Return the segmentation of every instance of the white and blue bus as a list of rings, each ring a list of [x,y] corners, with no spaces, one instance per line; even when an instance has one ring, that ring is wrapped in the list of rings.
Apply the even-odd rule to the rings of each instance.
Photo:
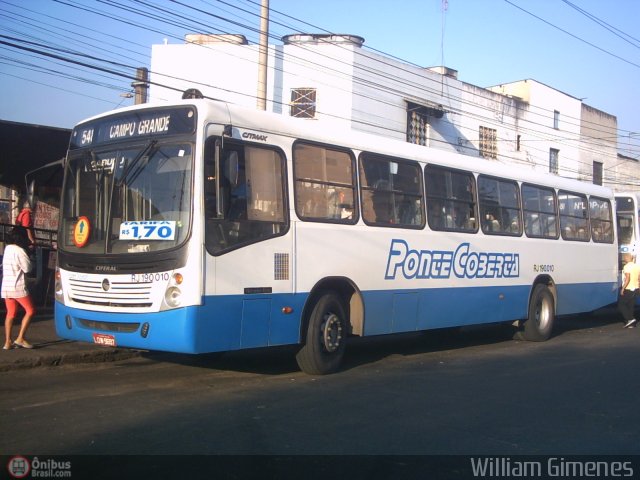
[[[55,313],[56,331],[63,338],[116,346],[189,353],[217,352],[281,345],[301,345],[296,358],[301,369],[314,375],[338,370],[348,338],[498,322],[514,322],[525,339],[541,342],[550,336],[556,316],[591,311],[616,301],[618,269],[612,192],[604,187],[513,168],[481,158],[459,155],[335,127],[321,121],[308,122],[200,98],[171,104],[134,106],[89,119],[74,127],[66,164],[61,207]]]

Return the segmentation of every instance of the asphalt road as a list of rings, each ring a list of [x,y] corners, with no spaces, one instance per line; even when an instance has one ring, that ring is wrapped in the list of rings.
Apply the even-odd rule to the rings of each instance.
[[[640,454],[640,415],[637,405],[640,392],[640,329],[623,329],[618,317],[594,316],[562,319],[554,337],[544,344],[513,340],[510,328],[488,327],[356,340],[348,345],[343,372],[318,378],[299,372],[289,348],[227,354],[221,358],[152,354],[111,363],[36,368],[1,373],[0,417],[1,421],[0,450],[1,454],[35,453],[43,455],[103,454],[346,455],[520,455],[631,455]]]

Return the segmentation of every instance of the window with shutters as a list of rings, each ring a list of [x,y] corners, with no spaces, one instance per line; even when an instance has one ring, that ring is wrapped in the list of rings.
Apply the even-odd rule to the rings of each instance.
[[[291,93],[290,116],[300,118],[315,118],[316,110],[316,89],[312,88],[299,88],[297,89],[292,89]]]

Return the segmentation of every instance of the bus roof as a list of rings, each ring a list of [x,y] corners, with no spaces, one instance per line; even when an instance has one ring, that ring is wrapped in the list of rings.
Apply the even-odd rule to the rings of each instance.
[[[211,99],[188,99],[169,103],[151,103],[126,107],[83,120],[80,124],[109,116],[143,109],[166,108],[188,105],[195,106],[208,117],[223,118],[225,123],[241,129],[287,137],[295,140],[300,139],[349,148],[358,151],[368,151],[390,156],[440,165],[505,178],[551,186],[565,190],[582,192],[591,195],[613,198],[613,189],[574,179],[562,177],[545,172],[536,171],[531,168],[512,165],[493,160],[450,152],[414,144],[403,141],[346,128],[344,123],[326,119],[318,119],[312,120],[289,117],[284,115],[249,108]]]

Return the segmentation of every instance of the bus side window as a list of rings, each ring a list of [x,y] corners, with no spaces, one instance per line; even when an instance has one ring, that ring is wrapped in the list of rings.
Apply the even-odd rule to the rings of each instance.
[[[360,157],[361,196],[363,207],[363,218],[365,223],[378,226],[387,226],[411,228],[422,228],[424,224],[424,201],[422,184],[421,169],[416,162],[364,152]]]
[[[517,236],[522,234],[521,221],[520,194],[518,184],[514,181],[479,175],[478,180],[479,204],[483,232],[488,234],[511,235]]]
[[[592,232],[592,238],[594,242],[601,243],[613,243],[613,215],[610,200],[591,197],[589,200],[589,212],[591,220]]]
[[[523,206],[524,230],[528,237],[537,238],[558,239],[557,224],[557,206],[555,190],[551,188],[534,185],[524,184],[521,187],[522,202]]]
[[[587,210],[588,206],[588,201],[586,195],[560,191],[559,196],[561,234],[564,240],[589,241],[590,235],[590,228]]]
[[[293,157],[295,209],[299,218],[308,221],[324,221],[334,223],[345,223],[352,224],[357,221],[357,212],[355,206],[355,188],[354,161],[349,151],[308,144],[300,142],[294,146]]]
[[[473,233],[477,232],[477,204],[475,192],[475,183],[473,175],[469,172],[430,165],[426,165],[425,170],[425,181],[428,209],[428,224],[432,230],[458,231],[462,232]]]
[[[244,145],[225,140],[225,149],[219,152],[220,165],[215,165],[215,154],[205,148],[205,190],[206,243],[208,251],[213,254],[285,233],[288,225],[285,209],[284,194],[283,158],[276,150],[267,148]],[[214,143],[209,141],[206,146],[210,146]],[[216,175],[221,177],[216,183]]]

